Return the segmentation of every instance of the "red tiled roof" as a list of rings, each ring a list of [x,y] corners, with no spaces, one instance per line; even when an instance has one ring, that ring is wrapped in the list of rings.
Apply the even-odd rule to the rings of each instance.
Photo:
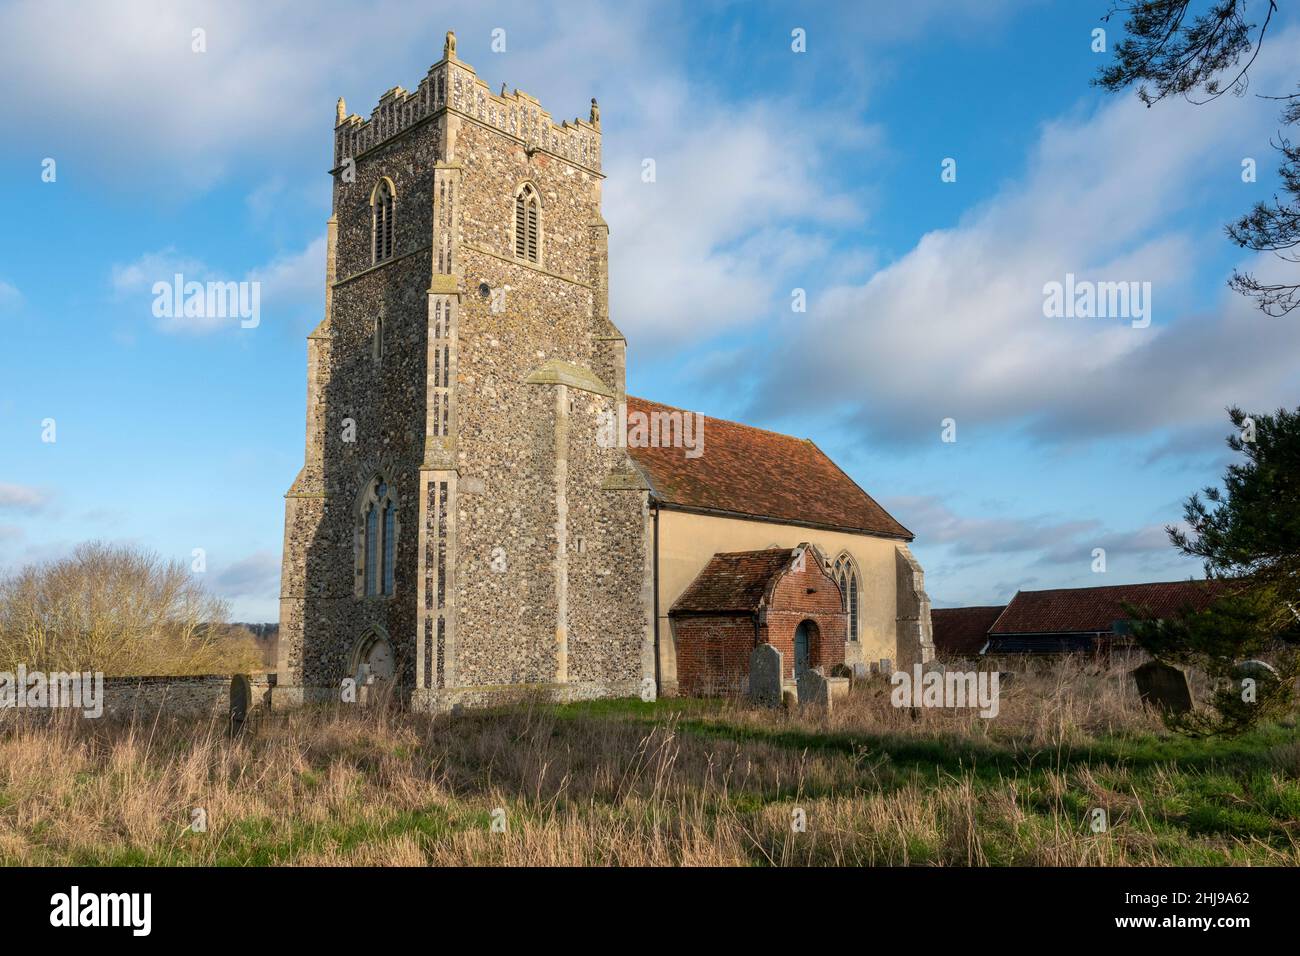
[[[790,565],[794,557],[793,549],[769,549],[765,550],[715,554],[704,568],[673,605],[669,613],[685,613],[748,612],[758,608],[771,580]]]
[[[1225,589],[1226,581],[1191,580],[1187,581],[1120,585],[1100,587],[1018,592],[989,631],[992,635],[1110,632],[1115,621],[1131,618],[1125,604],[1156,617],[1171,617],[1186,609],[1201,610]]]
[[[703,451],[698,457],[688,458],[681,447],[629,447],[629,451],[651,485],[654,498],[664,506],[720,512],[812,526],[899,537],[909,540],[914,536],[848,477],[813,442],[721,419],[705,417],[703,429]],[[628,395],[627,414],[683,411]]]
[[[957,656],[978,654],[987,641],[989,629],[1005,609],[1005,605],[953,608],[932,608],[931,616],[935,648],[938,653]]]

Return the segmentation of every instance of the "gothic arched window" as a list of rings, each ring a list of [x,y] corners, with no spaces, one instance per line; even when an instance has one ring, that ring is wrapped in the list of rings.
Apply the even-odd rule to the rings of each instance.
[[[848,616],[848,640],[856,642],[859,638],[859,604],[860,598],[859,577],[855,563],[849,552],[844,552],[836,560],[833,567],[833,576],[840,588],[843,609]]]
[[[531,184],[525,183],[518,190],[515,197],[514,250],[516,257],[535,264],[540,264],[540,200],[536,191]]]
[[[371,194],[372,218],[372,261],[377,264],[393,256],[395,223],[395,191],[391,181],[384,176],[377,184]]]
[[[395,589],[396,542],[398,534],[396,497],[392,486],[382,477],[376,477],[368,485],[359,505],[359,539],[357,547],[359,596],[392,596]]]

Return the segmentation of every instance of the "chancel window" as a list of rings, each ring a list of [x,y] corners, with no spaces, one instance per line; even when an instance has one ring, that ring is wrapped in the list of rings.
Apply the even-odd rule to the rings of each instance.
[[[859,579],[856,567],[851,556],[846,552],[839,556],[833,565],[833,576],[840,588],[842,599],[842,608],[848,616],[848,640],[853,641],[859,640]]]

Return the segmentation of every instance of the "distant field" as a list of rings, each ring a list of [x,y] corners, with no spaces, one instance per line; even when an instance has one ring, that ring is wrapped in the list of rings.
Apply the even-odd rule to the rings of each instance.
[[[524,701],[509,707],[442,717],[324,707],[262,721],[234,740],[218,725],[118,725],[89,721],[41,727],[12,712],[0,716],[0,861],[6,864],[207,865],[357,864],[710,865],[1300,865],[1300,738],[1294,724],[1269,726],[1237,740],[1204,742],[1174,738],[1140,706],[1122,673],[1070,661],[1004,688],[1000,716],[988,721],[969,713],[922,711],[917,718],[890,706],[885,682],[862,684],[832,715],[755,710],[737,702],[619,700],[560,706]],[[1099,834],[1090,828],[1094,808],[1104,808],[1110,826]],[[206,811],[207,832],[190,829],[193,808]],[[807,828],[794,832],[799,810]]]

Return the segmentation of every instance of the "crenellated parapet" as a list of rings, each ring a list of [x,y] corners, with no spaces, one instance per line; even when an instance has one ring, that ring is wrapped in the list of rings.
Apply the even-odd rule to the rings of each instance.
[[[435,64],[413,92],[395,86],[382,96],[367,121],[356,114],[347,115],[340,99],[335,134],[335,163],[336,167],[388,141],[445,109],[493,128],[518,140],[527,148],[544,152],[599,173],[601,144],[599,108],[593,98],[588,120],[577,118],[557,123],[535,98],[521,91],[494,93],[471,66],[456,59],[454,35],[449,33],[442,60]]]

